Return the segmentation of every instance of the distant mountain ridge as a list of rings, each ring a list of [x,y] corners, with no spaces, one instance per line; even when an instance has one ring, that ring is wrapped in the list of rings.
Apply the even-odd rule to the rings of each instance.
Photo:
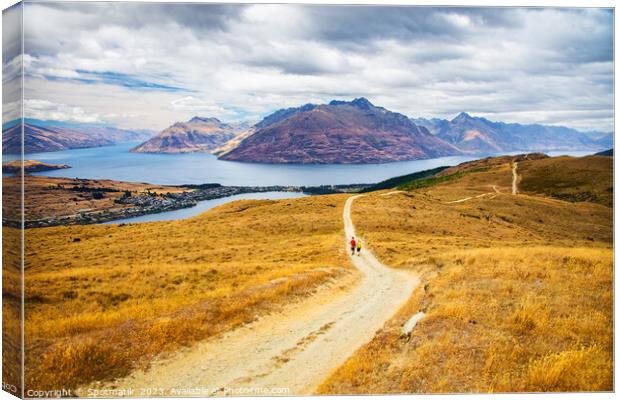
[[[132,152],[165,153],[209,152],[225,160],[267,163],[378,163],[464,154],[488,155],[509,152],[573,151],[577,150],[598,151],[613,147],[613,134],[593,131],[584,132],[561,126],[496,122],[462,112],[451,120],[436,118],[412,118],[374,105],[364,97],[350,101],[333,100],[326,104],[309,104],[277,110],[257,122],[223,122],[216,118],[196,116],[188,121],[175,123],[158,134],[152,131],[137,129],[121,129],[101,124],[86,124],[26,119],[24,126],[25,153],[41,152],[110,145],[121,142],[141,142]],[[3,152],[20,153],[21,142],[19,121],[10,121],[3,126]]]
[[[90,127],[84,126],[86,127],[70,127],[69,129],[92,136],[96,136],[108,139],[115,143],[129,142],[133,142],[146,140],[153,136],[155,132],[150,130],[142,129],[130,130],[107,126],[94,126]]]
[[[136,153],[178,153],[201,152],[210,152],[222,146],[229,141],[233,139],[242,132],[247,129],[247,125],[244,123],[233,124],[225,123],[214,117],[200,117],[196,116],[186,122],[177,122],[164,130],[156,136],[130,150]]]
[[[610,149],[593,154],[596,156],[606,156],[613,157],[614,155],[614,149],[612,148]]]
[[[68,124],[48,125],[43,125],[44,121],[34,121],[37,123],[24,122],[24,153],[61,151],[70,149],[105,146],[120,142],[138,141],[150,137],[152,133],[145,130],[127,130],[101,125],[72,125]],[[21,153],[21,124],[17,124],[11,124],[9,128],[3,130],[2,141],[3,153]]]
[[[609,134],[594,132],[582,132],[568,127],[534,124],[526,124],[494,122],[481,117],[475,117],[463,112],[451,120],[415,118],[411,119],[416,123],[425,127],[436,136],[452,144],[467,153],[491,153],[511,151],[517,151],[590,150],[598,150],[612,146],[613,140],[613,134]]]
[[[23,125],[24,131],[24,153],[46,152],[80,148],[105,146],[115,143],[111,140],[96,136],[90,136],[84,133],[70,129],[54,127],[42,127],[26,123]],[[21,125],[16,125],[3,132],[2,139],[3,152],[8,153],[20,153],[22,144],[21,139]]]
[[[279,110],[265,118],[254,126],[255,132],[239,142],[237,146],[219,156],[225,160],[264,163],[379,163],[447,156],[461,153],[456,147],[430,134],[426,128],[418,126],[405,116],[374,105],[365,98],[358,98],[351,101],[334,100],[324,105],[307,104],[301,107]]]

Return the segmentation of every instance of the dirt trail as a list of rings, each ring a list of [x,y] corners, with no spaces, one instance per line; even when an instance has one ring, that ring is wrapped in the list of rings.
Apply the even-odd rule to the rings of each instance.
[[[512,180],[512,194],[515,195],[518,193],[517,182],[518,182],[517,165],[518,164],[516,161],[513,163],[512,170],[513,177]]]
[[[496,185],[491,185],[494,192],[490,192],[468,197],[446,202],[443,204],[452,204],[465,202],[474,199],[490,196],[489,199],[493,199],[499,194],[501,194],[500,190],[498,189]],[[515,195],[518,193],[518,185],[517,162],[512,163],[512,194]],[[388,195],[392,193],[388,193],[384,195]]]
[[[282,313],[268,315],[254,322],[180,352],[168,359],[153,364],[146,372],[138,371],[106,387],[115,389],[134,388],[134,396],[166,396],[245,395],[310,395],[326,378],[361,346],[372,339],[376,331],[404,305],[419,282],[418,276],[409,271],[391,269],[382,264],[365,248],[360,256],[351,256],[352,262],[360,273],[355,285],[345,289],[327,290],[298,304],[287,307]],[[351,207],[357,195],[347,200],[343,211],[345,243],[356,233],[351,217]],[[150,393],[141,393],[141,388],[150,388]]]
[[[480,198],[493,195],[493,193],[484,193],[482,194],[481,194],[471,197],[462,198],[457,200],[446,202],[443,204],[451,204],[460,203],[474,199]]]
[[[401,193],[404,193],[404,191],[398,190],[397,191],[393,191],[381,194],[381,196],[388,196]]]

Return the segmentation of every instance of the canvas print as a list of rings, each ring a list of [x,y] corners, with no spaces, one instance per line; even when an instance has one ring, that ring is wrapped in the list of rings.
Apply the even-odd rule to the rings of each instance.
[[[21,398],[268,396],[359,394],[613,392],[613,306],[614,8],[426,6],[25,1],[3,10],[2,243],[2,390]]]

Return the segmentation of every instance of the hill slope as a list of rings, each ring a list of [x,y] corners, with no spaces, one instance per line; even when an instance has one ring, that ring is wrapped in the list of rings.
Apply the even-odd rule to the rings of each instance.
[[[238,126],[221,122],[216,118],[205,118],[195,117],[186,122],[178,122],[167,128],[159,134],[131,150],[132,152],[141,153],[176,153],[199,152],[210,152],[222,146],[243,131],[243,126]]]
[[[261,314],[270,313],[306,296],[316,295],[317,286],[331,282],[333,288],[352,280],[352,267],[341,249],[342,211],[345,196],[321,196],[279,201],[240,201],[227,204],[189,220],[136,224],[72,226],[28,230],[28,246],[33,252],[33,257],[28,258],[29,281],[25,289],[30,308],[25,323],[29,333],[25,346],[31,356],[28,360],[27,388],[75,387],[126,375],[133,369],[146,366],[154,356],[169,353],[254,320]],[[92,363],[97,354],[117,354],[112,357],[105,356]],[[4,227],[4,235],[18,230]],[[50,285],[42,284],[48,278]]]
[[[225,160],[270,163],[376,163],[429,158],[459,154],[459,149],[432,135],[424,128],[417,126],[405,116],[373,105],[367,99],[359,98],[350,102],[340,101],[333,101],[325,105],[306,105],[299,108],[278,111],[256,125],[256,132],[240,142],[238,146],[221,156]]]
[[[610,149],[596,153],[595,155],[600,156],[604,156],[613,157],[614,155],[614,149],[612,148]]]
[[[487,170],[461,168],[461,177],[412,191],[373,193],[359,199],[352,215],[359,232],[381,261],[393,267],[418,271],[423,275],[423,283],[412,294],[408,305],[324,383],[319,392],[333,394],[446,393],[613,391],[613,208],[591,202],[568,202],[541,197],[532,193],[512,195],[510,190],[512,170],[509,159],[505,164],[491,165]],[[556,163],[563,174],[555,174],[555,186],[574,191],[580,191],[572,176],[577,171],[590,170],[589,176],[596,181],[602,168],[597,160],[579,157],[568,162],[561,157],[517,162],[522,184],[544,177],[543,166]],[[408,336],[403,333],[403,326],[420,311],[423,316]],[[607,164],[604,181],[611,184],[611,164]]]
[[[608,207],[613,207],[613,158],[604,156],[589,156],[580,158],[568,157],[555,157],[542,160],[519,162],[520,180],[519,186],[522,192],[548,196],[566,201],[575,202],[587,201],[604,205]]]

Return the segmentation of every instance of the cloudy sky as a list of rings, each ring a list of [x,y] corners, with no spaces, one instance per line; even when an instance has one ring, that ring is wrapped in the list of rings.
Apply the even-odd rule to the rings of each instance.
[[[147,4],[133,3],[54,3],[25,5],[25,108],[27,117],[82,122],[104,122],[123,127],[160,129],[195,115],[213,116],[226,120],[257,119],[279,108],[365,96],[377,105],[415,117],[451,118],[462,111],[496,120],[560,124],[586,130],[613,130],[613,11],[601,9],[443,8],[348,6]],[[18,48],[6,45],[3,60],[5,72],[19,64]],[[10,118],[11,107],[5,109],[4,119]]]

